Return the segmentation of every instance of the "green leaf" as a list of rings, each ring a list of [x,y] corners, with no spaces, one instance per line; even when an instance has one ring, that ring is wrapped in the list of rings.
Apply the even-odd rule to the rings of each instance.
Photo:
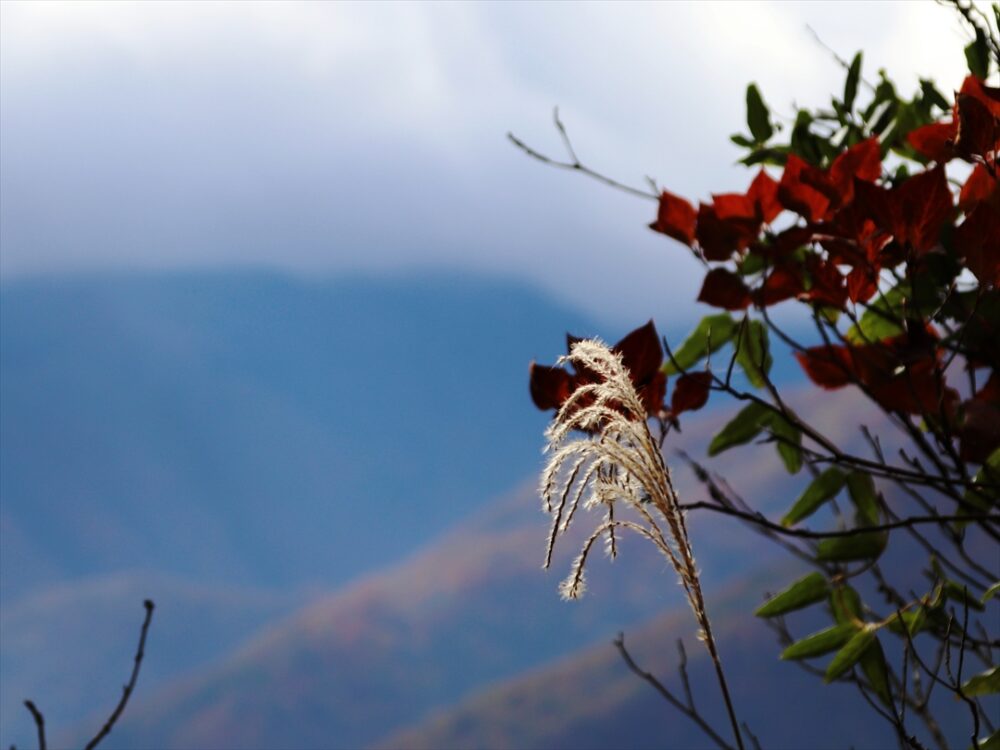
[[[860,665],[864,674],[868,678],[873,690],[883,704],[889,707],[893,706],[892,698],[890,689],[886,662],[884,652],[877,638],[865,649],[860,658]]]
[[[1000,693],[1000,666],[995,666],[988,670],[971,678],[962,685],[962,691],[968,696],[980,696],[990,694]]]
[[[819,165],[822,161],[823,154],[817,136],[809,130],[813,120],[812,116],[805,110],[799,110],[793,127],[790,139],[790,146],[791,152],[813,165]]]
[[[772,136],[774,131],[769,119],[769,112],[755,84],[751,83],[746,89],[747,124],[753,137],[757,143],[763,144]]]
[[[752,140],[739,133],[730,135],[730,140],[737,145],[746,148],[753,148],[755,144]]]
[[[1000,590],[1000,581],[997,581],[988,588],[980,600],[980,602],[984,605],[994,597]]]
[[[1000,447],[988,456],[987,460],[973,478],[973,486],[968,488],[964,494],[964,501],[981,512],[988,512],[992,507],[1000,502],[1000,492],[980,486],[988,482],[992,484],[1000,484]],[[969,508],[962,509],[967,512]]]
[[[779,413],[772,412],[765,424],[776,437],[776,447],[786,469],[790,473],[795,474],[801,469],[803,462],[801,447],[801,431]]]
[[[832,467],[826,470],[813,480],[781,521],[782,525],[789,527],[801,520],[811,515],[822,505],[837,495],[845,483],[846,477],[839,469]]]
[[[984,611],[985,607],[981,601],[973,596],[968,590],[967,586],[961,585],[951,580],[945,580],[943,586],[944,597],[976,611]]]
[[[859,51],[853,59],[849,67],[847,77],[845,83],[843,102],[845,110],[849,113],[852,109],[856,97],[861,70],[862,58],[862,53]]]
[[[810,635],[790,645],[781,653],[780,658],[784,660],[798,660],[822,655],[838,649],[842,646],[859,630],[855,624],[839,624]]]
[[[940,91],[936,87],[932,80],[925,79],[921,79],[920,83],[923,99],[929,104],[937,107],[944,112],[951,112],[951,105]]]
[[[914,610],[908,610],[892,616],[887,622],[887,626],[895,633],[900,634],[904,634],[904,627],[911,636],[914,635],[922,630],[927,620],[927,609],[921,605]]]
[[[714,456],[734,446],[745,444],[758,435],[765,425],[766,419],[771,412],[770,408],[757,402],[753,402],[738,413],[719,433],[714,436],[708,448],[708,456]]]
[[[848,492],[857,511],[857,517],[859,525],[877,525],[880,520],[878,499],[873,480],[870,474],[859,471],[852,471],[847,477]]]
[[[769,340],[766,326],[759,321],[746,319],[744,324],[740,327],[735,344],[736,348],[736,360],[746,374],[749,381],[756,388],[762,388],[766,383],[766,376],[770,371],[773,362],[769,349]]]
[[[881,555],[885,548],[888,540],[888,535],[884,532],[869,532],[847,536],[843,536],[821,540],[817,546],[816,559],[820,561],[839,562],[874,559]]]
[[[877,627],[870,622],[857,632],[837,653],[827,667],[824,680],[828,683],[838,678],[853,667],[862,657],[868,648],[876,638]]]
[[[857,622],[862,619],[862,603],[859,594],[851,587],[843,584],[832,591],[830,597],[830,604],[835,621],[839,624],[854,624],[857,628]]]
[[[989,736],[978,740],[978,750],[1000,750],[1000,729]],[[973,749],[970,745],[970,750],[974,750]]]
[[[744,256],[737,261],[737,271],[740,275],[747,276],[763,271],[767,266],[769,261],[763,253],[757,252],[750,250]]]
[[[758,164],[765,164],[782,167],[786,164],[788,154],[790,151],[789,147],[779,146],[756,149],[748,156],[738,162],[748,167]]]
[[[803,608],[826,598],[828,591],[827,583],[825,577],[817,572],[812,572],[797,581],[759,607],[754,614],[759,617],[772,617]]]
[[[990,58],[985,33],[978,27],[976,27],[976,38],[968,45],[964,49],[965,55],[969,70],[974,75],[981,80],[985,80],[988,76],[989,72],[989,64]]]
[[[903,332],[903,322],[906,317],[919,318],[931,315],[941,303],[942,297],[937,285],[933,283],[933,279],[929,277],[919,279],[912,289],[909,282],[903,282],[877,297],[863,314],[857,324],[851,327],[846,334],[848,341],[853,344],[864,344],[878,341],[898,335]]]
[[[678,374],[683,370],[687,370],[709,354],[716,351],[729,342],[737,330],[737,323],[726,313],[705,316],[692,332],[673,354],[673,361],[668,357],[662,368],[663,372],[668,375]]]

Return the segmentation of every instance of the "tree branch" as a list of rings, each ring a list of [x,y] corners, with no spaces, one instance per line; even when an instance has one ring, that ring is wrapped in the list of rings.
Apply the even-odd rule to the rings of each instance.
[[[144,600],[145,616],[141,629],[137,651],[134,658],[134,664],[129,681],[123,688],[122,696],[113,712],[97,734],[86,746],[86,750],[93,750],[109,734],[121,715],[135,687],[144,654],[145,644],[155,605],[151,599]]]

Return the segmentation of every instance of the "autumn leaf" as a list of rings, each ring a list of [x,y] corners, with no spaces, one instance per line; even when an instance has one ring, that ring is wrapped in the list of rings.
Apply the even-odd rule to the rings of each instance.
[[[693,244],[695,236],[695,223],[697,214],[691,203],[686,200],[667,191],[662,191],[659,200],[659,208],[656,222],[649,225],[653,230],[667,235],[689,246]]]
[[[697,372],[695,373],[688,373],[680,377],[675,384],[671,400],[671,411],[675,417],[684,412],[697,410],[704,406],[708,399],[712,380],[711,372]]]
[[[710,305],[728,310],[738,310],[746,308],[750,303],[750,291],[738,274],[723,268],[714,268],[706,276],[697,300]]]

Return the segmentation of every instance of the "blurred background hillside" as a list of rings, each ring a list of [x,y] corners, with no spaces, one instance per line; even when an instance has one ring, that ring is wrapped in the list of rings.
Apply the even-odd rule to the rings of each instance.
[[[530,747],[696,746],[700,738],[620,662],[610,640],[623,629],[646,665],[672,677],[675,637],[693,638],[672,575],[639,544],[628,540],[618,563],[594,567],[592,594],[577,604],[560,603],[556,590],[572,545],[549,574],[540,570],[546,526],[534,489],[545,423],[527,397],[527,362],[561,355],[566,331],[614,340],[651,317],[671,340],[679,340],[703,312],[693,301],[699,271],[687,254],[645,229],[655,206],[530,162],[504,139],[507,129],[548,151],[560,148],[549,114],[557,103],[583,157],[634,184],[649,174],[692,196],[748,183],[727,138],[743,121],[743,86],[756,79],[777,112],[801,94],[836,89],[842,73],[805,29],[807,23],[844,54],[863,48],[870,68],[887,67],[904,86],[930,75],[946,90],[962,80],[961,34],[947,49],[925,43],[954,17],[934,4],[866,4],[867,24],[833,3],[615,5],[255,3],[8,3],[0,9],[0,744],[34,747],[34,728],[20,701],[33,697],[45,713],[56,747],[80,743],[119,697],[147,596],[158,603],[138,692],[107,745],[123,748]],[[891,737],[846,689],[824,687],[777,660],[773,636],[747,616],[776,570],[786,577],[795,563],[733,522],[695,517],[692,530],[738,702],[766,747],[804,747],[804,728],[831,711],[843,716],[815,746],[879,747]],[[762,510],[782,507],[795,485],[774,465],[737,450],[723,469]],[[846,441],[856,428],[853,403],[835,398],[796,404]],[[715,410],[690,417],[668,446],[699,455],[726,413]],[[701,658],[692,654],[692,679],[710,714],[714,687]],[[702,490],[679,468],[681,493],[696,500]],[[784,365],[775,376],[794,393],[798,373]]]

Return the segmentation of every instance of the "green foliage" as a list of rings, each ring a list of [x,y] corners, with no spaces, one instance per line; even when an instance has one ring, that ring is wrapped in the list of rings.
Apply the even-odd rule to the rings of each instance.
[[[830,682],[837,679],[857,664],[870,646],[876,641],[877,627],[870,623],[859,629],[835,655],[828,665],[825,671],[825,681]]]
[[[858,632],[858,627],[852,623],[845,623],[836,625],[814,633],[788,646],[781,654],[780,658],[784,660],[798,660],[820,656],[840,648]]]
[[[730,315],[723,313],[704,317],[692,332],[674,352],[672,358],[667,358],[662,367],[662,371],[668,375],[676,375],[690,368],[710,354],[715,352],[730,342],[738,327]]]
[[[759,434],[764,427],[767,419],[771,413],[771,409],[766,405],[756,402],[752,402],[744,408],[712,439],[708,448],[708,456],[714,456],[732,447],[744,444],[750,441]]]
[[[825,503],[834,498],[843,487],[848,478],[840,469],[833,467],[825,470],[811,482],[782,520],[782,525],[790,527],[811,515]]]
[[[803,577],[759,607],[754,614],[759,617],[773,617],[803,608],[825,599],[829,591],[825,577],[821,573],[813,572]]]

